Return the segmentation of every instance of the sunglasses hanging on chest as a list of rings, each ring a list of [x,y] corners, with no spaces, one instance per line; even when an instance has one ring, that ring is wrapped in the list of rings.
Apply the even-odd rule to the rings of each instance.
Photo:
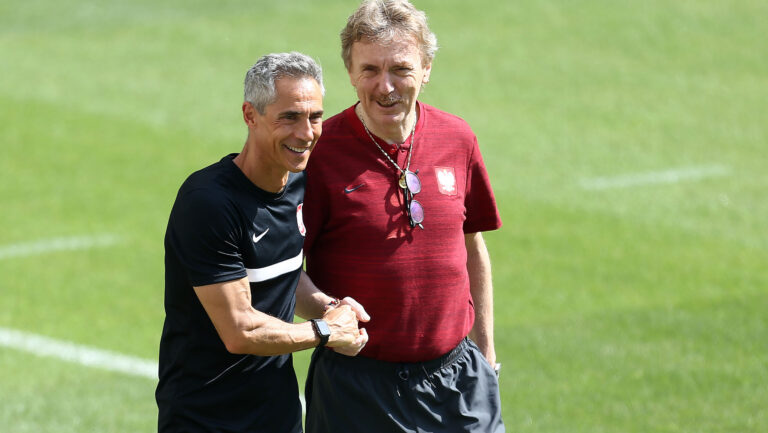
[[[385,157],[398,171],[398,185],[403,190],[405,209],[409,219],[410,226],[415,227],[424,228],[422,224],[424,220],[424,211],[423,207],[418,201],[414,199],[414,196],[421,191],[421,183],[418,175],[418,169],[414,172],[410,170],[411,157],[414,150],[414,145],[415,121],[411,134],[411,144],[408,153],[406,165],[404,169],[399,166],[376,141],[361,118],[361,121],[366,132],[372,141]]]

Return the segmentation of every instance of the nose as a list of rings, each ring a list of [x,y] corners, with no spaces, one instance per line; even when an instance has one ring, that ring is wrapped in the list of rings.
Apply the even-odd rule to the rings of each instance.
[[[305,119],[297,122],[294,135],[299,139],[306,142],[312,142],[314,138],[314,131],[312,127],[312,123],[310,119]]]
[[[392,78],[389,73],[382,73],[377,83],[377,88],[381,94],[387,95],[391,93],[395,90]]]

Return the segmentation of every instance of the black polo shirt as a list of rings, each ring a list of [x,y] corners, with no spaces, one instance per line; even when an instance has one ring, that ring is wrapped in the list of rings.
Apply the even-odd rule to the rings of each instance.
[[[234,153],[214,164],[192,174],[181,186],[172,209],[165,237],[165,306],[166,316],[160,343],[159,380],[156,395],[159,412],[159,431],[301,432],[301,409],[291,355],[270,356],[236,355],[228,352],[192,288],[249,277],[253,308],[288,322],[292,322],[295,308],[295,290],[301,270],[303,237],[302,206],[305,182],[304,173],[290,174],[286,187],[279,193],[269,193],[255,186],[233,162]]]

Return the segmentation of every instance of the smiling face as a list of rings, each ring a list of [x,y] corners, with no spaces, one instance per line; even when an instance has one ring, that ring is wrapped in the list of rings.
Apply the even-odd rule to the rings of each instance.
[[[249,102],[243,104],[244,118],[249,129],[249,137],[250,149],[254,156],[251,160],[256,176],[267,176],[271,179],[287,178],[287,172],[298,172],[305,169],[310,154],[322,132],[322,91],[320,85],[312,78],[302,78],[285,77],[275,80],[276,100],[265,107],[263,115],[257,112]]]
[[[350,53],[350,67],[348,71],[351,83],[355,87],[367,127],[384,139],[390,138],[398,141],[410,133],[410,129],[416,120],[416,101],[422,87],[429,79],[431,64],[423,65],[419,48],[414,37],[395,37],[392,41],[384,42],[372,41],[364,39],[353,44]]]

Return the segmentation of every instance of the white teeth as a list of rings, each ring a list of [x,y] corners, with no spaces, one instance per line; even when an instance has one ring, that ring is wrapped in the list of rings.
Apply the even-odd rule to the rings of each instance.
[[[285,147],[294,152],[299,153],[303,153],[309,149],[307,148],[297,148],[286,145],[285,146]]]

